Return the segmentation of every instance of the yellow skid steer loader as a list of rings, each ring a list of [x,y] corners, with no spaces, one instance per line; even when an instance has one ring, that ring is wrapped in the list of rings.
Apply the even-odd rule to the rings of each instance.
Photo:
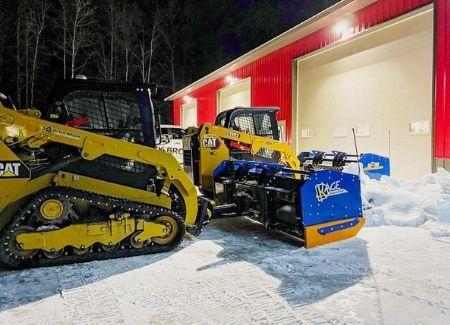
[[[155,149],[159,138],[158,123],[151,100],[150,87],[146,85],[128,85],[87,80],[75,80],[61,84],[55,93],[44,117],[37,109],[18,110],[6,95],[0,93],[0,262],[8,267],[17,268],[75,262],[152,253],[171,250],[180,243],[186,230],[196,233],[200,232],[207,210],[207,201],[199,198],[192,182],[171,154]]]

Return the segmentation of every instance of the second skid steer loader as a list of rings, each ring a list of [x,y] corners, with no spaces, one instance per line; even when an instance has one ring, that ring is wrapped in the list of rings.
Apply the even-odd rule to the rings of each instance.
[[[302,240],[307,248],[318,246],[355,236],[364,224],[359,176],[342,172],[342,168],[347,162],[358,161],[353,155],[336,154],[329,164],[330,158],[324,154],[311,153],[311,157],[303,153],[301,162],[289,145],[279,141],[279,132],[276,116],[278,108],[244,108],[240,107],[223,112],[218,115],[214,124],[204,124],[197,128],[190,128],[183,141],[184,153],[184,168],[194,182],[209,199],[216,201],[213,218],[240,216],[248,216],[259,221],[266,229],[278,229],[295,236]]]

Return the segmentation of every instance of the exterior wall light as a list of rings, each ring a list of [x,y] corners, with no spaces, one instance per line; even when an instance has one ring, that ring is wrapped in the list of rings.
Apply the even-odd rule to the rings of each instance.
[[[188,95],[184,95],[186,96],[183,96],[183,101],[184,103],[188,103],[192,101],[194,99],[190,96]]]
[[[228,85],[232,85],[238,82],[239,80],[239,79],[232,76],[233,75],[229,75],[225,77],[225,81],[226,81]]]
[[[345,15],[338,21],[336,23],[333,27],[333,33],[337,35],[342,39],[346,39],[350,37],[353,33],[354,32],[354,28],[353,27],[355,18],[353,14],[349,13]]]

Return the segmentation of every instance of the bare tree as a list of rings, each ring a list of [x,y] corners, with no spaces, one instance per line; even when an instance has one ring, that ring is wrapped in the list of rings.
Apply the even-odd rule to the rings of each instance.
[[[97,67],[102,77],[102,79],[106,79],[105,80],[109,79],[109,60],[110,60],[108,52],[108,46],[106,38],[104,35],[98,35],[100,36],[98,40],[97,45],[95,49],[95,57],[97,65]]]
[[[98,38],[98,46],[95,52],[100,64],[100,71],[104,79],[112,80],[116,80],[116,63],[117,55],[116,51],[119,44],[119,40],[120,28],[122,23],[122,19],[133,21],[129,17],[122,13],[122,8],[117,0],[104,0],[103,5],[105,16],[104,22],[102,19],[104,17],[99,17],[99,25],[103,26],[100,34]]]
[[[24,8],[24,0],[18,0],[17,5],[16,31],[16,88],[16,101],[21,108],[21,45],[22,23]]]
[[[0,4],[0,71],[3,67],[5,50],[7,37],[8,33],[7,32],[7,28],[9,25],[9,20],[8,20],[6,15],[5,14],[5,9],[3,4]],[[2,76],[0,73],[0,83],[2,80]]]
[[[63,36],[60,48],[63,53],[64,74],[66,77],[66,64],[70,62],[70,74],[71,78],[74,78],[77,71],[83,67],[86,63],[86,58],[84,63],[78,63],[80,51],[85,48],[92,46],[94,43],[92,30],[95,23],[95,10],[92,0],[59,0],[59,7],[57,11],[57,16],[61,17],[59,26]]]
[[[183,9],[178,1],[174,0],[168,0],[162,16],[161,31],[165,46],[164,54],[169,67],[171,83],[172,83],[172,91],[177,90],[176,65],[176,55],[180,44],[182,40],[186,35],[187,31],[189,16]]]
[[[130,19],[129,17],[139,17],[139,8],[134,4],[130,5],[124,2],[120,9],[119,16],[119,35],[118,44],[119,48],[123,51],[123,59],[124,67],[123,71],[124,77],[124,81],[127,82],[131,79],[131,69],[133,58],[133,46],[136,41],[136,19]]]
[[[139,67],[139,72],[141,76],[142,82],[150,82],[154,55],[161,35],[160,30],[160,25],[163,18],[160,11],[159,6],[156,6],[152,17],[149,19],[141,14],[138,16],[136,29],[137,43],[133,51],[133,55],[137,60]],[[151,31],[149,32],[148,22],[151,24]]]
[[[36,76],[36,72],[38,64],[38,57],[40,53],[42,45],[42,35],[47,26],[47,18],[49,10],[49,5],[48,0],[39,0],[34,2],[30,9],[29,17],[30,25],[30,32],[32,40],[32,46],[33,50],[31,62],[30,89],[30,105],[32,106],[34,102],[34,97]]]
[[[160,32],[159,32],[161,21],[162,15],[161,17],[159,6],[157,6],[154,14],[153,23],[150,41],[149,57],[148,61],[147,74],[147,82],[150,82],[150,79],[152,71],[154,53],[156,48],[158,44],[157,43],[159,40]]]
[[[193,64],[193,53],[197,53],[194,45],[189,41],[190,37],[200,38],[202,34],[198,24],[204,17],[198,14],[203,7],[195,3],[205,3],[170,0],[145,0],[0,0],[0,63],[1,87],[15,95],[18,106],[33,105],[39,106],[48,95],[48,87],[52,87],[57,78],[73,78],[76,74],[84,73],[90,76],[123,81],[138,80],[145,82],[156,80],[163,90],[168,92],[177,88],[184,80],[186,73],[186,81],[199,73],[197,64]],[[197,23],[190,23],[191,15],[197,19]],[[209,0],[211,6],[215,6],[217,2]],[[198,55],[210,52],[206,48]]]
[[[30,18],[30,7],[32,4],[31,0],[18,0],[17,3],[15,38],[15,43],[16,51],[15,55],[16,75],[16,100],[19,107],[22,107],[22,100],[24,99],[25,106],[28,106],[30,97],[29,90],[29,66],[30,44],[30,31],[31,27]],[[25,96],[23,99],[23,90],[25,90]]]
[[[115,0],[108,0],[106,9],[108,17],[109,23],[108,25],[109,29],[110,43],[110,47],[109,74],[109,79],[112,80],[114,79],[113,75],[115,59],[115,46],[116,34],[118,29],[117,12],[117,5]]]
[[[47,21],[49,10],[49,0],[22,0],[18,2],[17,14],[16,37],[16,94],[19,107],[22,107],[22,99],[25,107],[28,107],[34,104],[35,94],[35,83],[37,76],[37,71],[40,64],[40,58],[43,47],[43,33],[47,26]]]
[[[26,3],[25,12],[25,18],[23,22],[24,26],[24,48],[25,58],[23,62],[25,66],[25,106],[29,108],[29,65],[30,43],[30,19],[29,15],[30,15],[29,7],[27,7],[31,4],[28,2]]]
[[[58,6],[56,24],[57,28],[62,32],[62,36],[61,43],[58,47],[62,50],[62,55],[61,59],[63,63],[63,78],[66,79],[67,75],[67,50],[68,46],[67,43],[68,27],[69,29],[68,22],[68,6],[65,0],[58,0]]]

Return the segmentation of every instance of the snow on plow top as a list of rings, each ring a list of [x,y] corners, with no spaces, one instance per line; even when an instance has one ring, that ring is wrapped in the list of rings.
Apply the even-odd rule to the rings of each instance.
[[[387,177],[383,176],[380,181],[369,179],[365,174],[361,175],[363,203],[370,208],[364,212],[368,226],[374,226],[391,225],[405,227],[422,227],[429,230],[434,237],[450,237],[450,172],[440,168],[436,173],[430,174],[422,177],[416,180],[407,180],[395,177]],[[359,172],[356,163],[345,167],[345,172],[356,174]]]

